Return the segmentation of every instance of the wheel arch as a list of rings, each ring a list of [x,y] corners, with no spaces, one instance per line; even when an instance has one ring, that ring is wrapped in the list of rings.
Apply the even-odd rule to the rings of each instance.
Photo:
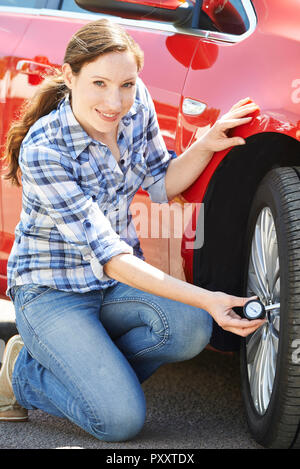
[[[270,170],[276,167],[300,165],[300,142],[287,135],[273,132],[266,132],[248,136],[246,146],[234,147],[221,162],[215,171],[210,181],[202,201],[204,205],[204,242],[201,249],[195,249],[193,253],[193,283],[209,290],[217,290],[236,295],[243,295],[243,271],[245,247],[245,238],[249,213],[252,201],[259,183]],[[210,344],[217,349],[225,351],[235,351],[239,349],[240,343],[239,337],[221,329],[215,322]]]

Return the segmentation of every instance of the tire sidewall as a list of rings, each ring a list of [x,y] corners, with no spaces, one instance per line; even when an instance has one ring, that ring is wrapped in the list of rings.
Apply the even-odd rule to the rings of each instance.
[[[269,447],[276,438],[277,430],[277,423],[280,418],[282,404],[281,403],[284,389],[284,384],[287,379],[288,340],[289,334],[287,317],[286,319],[287,304],[281,303],[280,315],[279,338],[276,369],[272,392],[268,408],[264,415],[260,415],[256,410],[252,400],[249,383],[247,369],[245,340],[242,341],[241,350],[241,369],[242,391],[249,428],[256,441],[266,447]],[[288,271],[288,250],[286,230],[284,219],[284,210],[282,202],[282,197],[278,189],[278,184],[276,184],[276,175],[269,174],[262,182],[254,198],[249,217],[246,244],[246,251],[244,283],[244,293],[246,295],[247,275],[251,245],[255,224],[259,214],[264,207],[269,207],[272,213],[276,229],[280,270],[280,300],[283,301],[289,298]]]

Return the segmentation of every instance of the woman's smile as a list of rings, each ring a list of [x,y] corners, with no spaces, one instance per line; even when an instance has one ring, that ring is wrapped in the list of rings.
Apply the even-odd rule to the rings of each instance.
[[[101,117],[100,118],[106,121],[110,122],[114,122],[118,120],[119,118],[121,113],[120,112],[116,113],[108,113],[101,111],[97,109],[96,110],[97,114]]]

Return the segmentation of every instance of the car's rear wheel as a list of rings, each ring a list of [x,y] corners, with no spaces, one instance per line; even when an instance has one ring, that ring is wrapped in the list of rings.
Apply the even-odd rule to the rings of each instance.
[[[299,425],[300,421],[300,182],[298,168],[277,168],[268,173],[261,183],[254,198],[249,218],[245,280],[245,292],[247,296],[257,295],[265,305],[280,303],[280,308],[269,310],[266,323],[253,334],[244,339],[241,348],[241,364],[242,390],[249,428],[255,440],[265,447],[283,448],[300,447]]]

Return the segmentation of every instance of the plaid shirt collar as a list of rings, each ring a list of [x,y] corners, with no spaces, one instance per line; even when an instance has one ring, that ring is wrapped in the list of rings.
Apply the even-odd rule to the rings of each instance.
[[[61,123],[61,127],[64,141],[69,151],[72,158],[75,159],[94,141],[97,145],[105,145],[100,141],[96,141],[90,136],[87,133],[82,127],[75,117],[71,107],[70,98],[69,93],[61,102],[58,107],[59,111],[59,116]],[[145,108],[144,104],[140,100],[138,96],[136,95],[134,103],[129,111],[121,120],[119,126],[119,132],[129,126],[130,122],[138,112]]]

